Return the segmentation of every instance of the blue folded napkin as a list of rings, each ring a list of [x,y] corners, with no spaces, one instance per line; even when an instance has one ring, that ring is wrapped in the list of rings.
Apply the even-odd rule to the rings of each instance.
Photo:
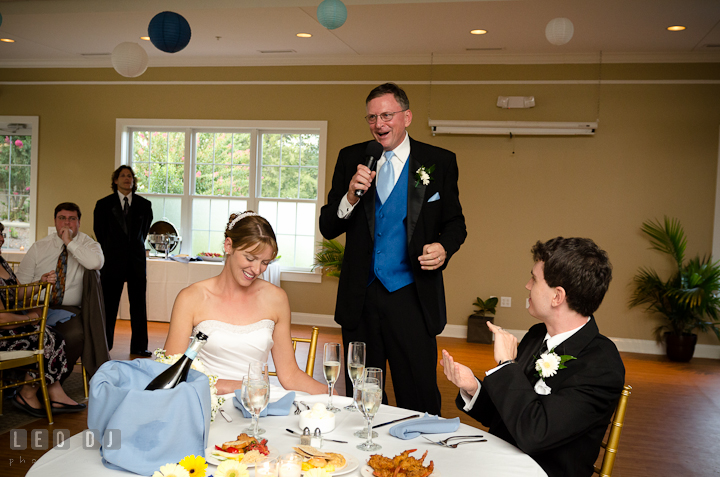
[[[67,321],[76,315],[68,310],[60,309],[48,309],[47,318],[46,322],[48,326],[54,326],[59,323],[63,323]]]
[[[295,396],[295,392],[290,392],[278,400],[278,401],[267,404],[269,405],[261,412],[260,417],[263,417],[268,415],[275,416],[285,416],[289,415]],[[241,396],[241,390],[236,390],[233,402],[236,408],[240,410],[245,418],[251,418],[252,416],[250,412],[243,407]]]
[[[422,434],[443,433],[450,433],[458,430],[460,422],[459,417],[451,419],[442,419],[437,416],[426,414],[418,419],[414,419],[399,423],[389,429],[389,431],[392,436],[405,440],[416,438]]]
[[[137,359],[132,361],[108,361],[101,366],[90,381],[88,413],[88,427],[94,435],[95,441],[103,443],[111,430],[119,429],[122,443],[104,445],[99,449],[103,464],[109,469],[124,470],[149,477],[162,466],[170,462],[178,462],[188,455],[203,455],[208,444],[211,404],[210,388],[207,375],[191,369],[186,381],[171,389],[166,390],[144,391],[152,379],[168,368],[169,365],[146,359]]]

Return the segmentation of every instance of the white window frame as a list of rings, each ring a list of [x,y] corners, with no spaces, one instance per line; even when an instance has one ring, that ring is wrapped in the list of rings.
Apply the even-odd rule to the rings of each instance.
[[[316,204],[316,217],[319,218],[325,195],[326,156],[327,148],[327,121],[283,121],[261,120],[256,121],[242,120],[202,120],[127,118],[116,118],[115,168],[129,163],[130,129],[145,128],[149,130],[166,129],[177,129],[191,130],[206,129],[214,131],[221,129],[232,129],[266,133],[301,132],[319,134],[318,193]],[[191,187],[194,186],[194,178],[190,172],[190,167],[186,166],[183,176],[184,184],[184,192],[182,196],[182,225],[181,236],[190,236],[191,227],[192,201]],[[282,269],[281,280],[303,282],[320,283],[322,279],[320,271],[299,271],[295,269]],[[251,200],[275,200],[277,199],[255,197],[256,180],[250,183]],[[315,243],[321,241],[322,237],[319,230],[319,224],[316,219],[315,228]],[[251,157],[256,158],[257,144],[252,144]],[[192,145],[186,144],[186,157],[192,157],[189,153]],[[258,168],[257,163],[250,167],[257,172]],[[191,159],[188,164],[195,164]]]
[[[37,205],[38,173],[39,126],[39,116],[0,116],[0,123],[6,123],[10,124],[15,123],[27,124],[31,129],[31,133],[22,135],[30,135],[32,139],[31,160],[31,188],[29,196],[30,198],[30,213],[28,249],[36,241]],[[8,228],[8,224],[4,225]]]

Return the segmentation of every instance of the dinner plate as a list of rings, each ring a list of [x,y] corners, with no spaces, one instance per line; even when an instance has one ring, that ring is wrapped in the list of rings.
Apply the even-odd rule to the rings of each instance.
[[[222,462],[221,458],[212,455],[212,451],[216,450],[213,446],[206,449],[205,458],[208,463],[217,466]],[[278,458],[280,454],[277,449],[271,446],[268,446],[269,455],[262,461]],[[255,463],[245,464],[249,468],[254,468],[257,462]]]
[[[351,455],[345,453],[339,452],[333,452],[343,456],[346,461],[346,465],[340,469],[333,472],[328,473],[328,475],[333,476],[337,476],[346,474],[351,472],[355,470],[359,467],[360,462],[357,458]],[[308,471],[303,471],[302,473],[303,475]],[[372,469],[370,474],[372,477]],[[332,452],[331,450],[327,452]]]
[[[216,257],[199,255],[197,256],[203,260],[203,261],[214,262],[222,262],[224,259],[224,257]]]
[[[370,466],[365,464],[361,467],[360,472],[363,477],[374,477],[373,474],[373,470]],[[434,470],[432,474],[431,473],[429,477],[441,477],[440,473],[436,470]]]

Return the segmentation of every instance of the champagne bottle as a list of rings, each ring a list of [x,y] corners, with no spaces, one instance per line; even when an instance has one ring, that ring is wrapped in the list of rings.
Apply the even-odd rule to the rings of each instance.
[[[180,382],[185,382],[193,361],[199,351],[207,340],[207,336],[200,331],[192,339],[190,344],[183,356],[175,363],[152,380],[144,390],[170,389],[176,387]]]

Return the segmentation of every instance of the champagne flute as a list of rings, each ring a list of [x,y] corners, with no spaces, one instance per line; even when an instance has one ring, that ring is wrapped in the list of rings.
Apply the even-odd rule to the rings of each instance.
[[[352,386],[356,387],[362,378],[365,366],[366,356],[366,344],[363,342],[350,342],[348,348],[347,367]],[[343,408],[345,410],[355,412],[359,410],[355,392],[353,392],[353,402],[349,405]]]
[[[251,413],[252,419],[251,427],[244,431],[249,432],[255,439],[259,435],[265,433],[265,430],[260,428],[258,422],[260,414],[267,405],[269,401],[269,382],[267,374],[267,366],[259,379],[252,379],[249,375],[243,378],[241,391],[242,403],[245,408]]]
[[[334,386],[335,383],[339,374],[340,366],[340,343],[325,343],[324,347],[323,364],[324,375],[328,385],[328,389],[329,397],[326,409],[333,412],[339,412],[342,410],[333,406],[332,401]]]
[[[378,368],[369,368],[364,371],[364,377],[361,386],[361,391],[362,411],[367,423],[367,441],[357,446],[358,449],[366,451],[376,451],[381,449],[381,446],[372,442],[372,421],[382,402],[382,370]]]
[[[363,409],[362,394],[362,384],[366,372],[372,377],[377,375],[378,372],[381,377],[382,375],[382,369],[375,367],[367,367],[359,377],[353,393],[353,398],[357,405],[359,411],[364,413]],[[364,425],[361,430],[354,432],[354,436],[365,440],[368,436],[368,430]],[[378,433],[372,430],[372,437],[374,438],[378,437]]]

